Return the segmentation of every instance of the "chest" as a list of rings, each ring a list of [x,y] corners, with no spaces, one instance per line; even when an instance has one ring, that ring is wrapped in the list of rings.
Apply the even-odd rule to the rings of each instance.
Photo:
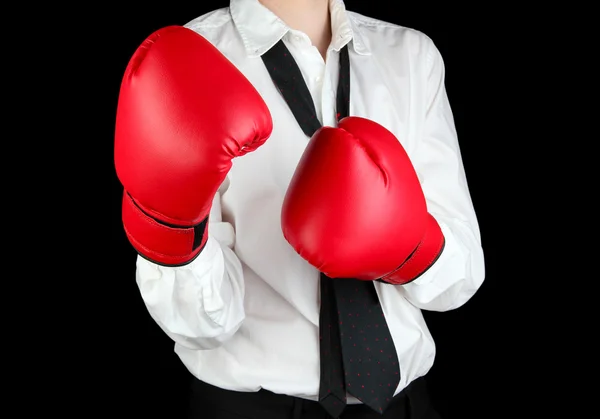
[[[228,195],[236,197],[236,201],[247,202],[258,196],[267,196],[274,202],[282,202],[295,169],[309,140],[302,130],[291,109],[271,77],[261,57],[242,62],[240,68],[257,89],[267,104],[273,119],[273,133],[267,142],[256,151],[234,160],[229,176],[230,184]],[[411,76],[410,68],[402,68],[401,64],[395,68],[381,64],[372,56],[351,55],[350,64],[349,114],[355,116],[366,117],[384,126],[396,136],[410,155],[414,150],[421,131],[423,109],[412,99],[420,96],[420,83]],[[305,80],[301,80],[311,93],[317,115],[323,125],[335,125],[336,101],[339,78],[339,65],[308,66],[300,64]]]

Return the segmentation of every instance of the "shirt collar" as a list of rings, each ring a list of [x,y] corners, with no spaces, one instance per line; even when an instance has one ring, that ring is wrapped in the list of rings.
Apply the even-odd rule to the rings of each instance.
[[[247,54],[252,57],[261,56],[283,38],[290,29],[282,20],[256,0],[230,0],[230,13],[244,44]],[[337,52],[349,42],[357,54],[369,55],[370,51],[358,27],[346,10],[343,0],[329,0],[332,30],[332,46]]]

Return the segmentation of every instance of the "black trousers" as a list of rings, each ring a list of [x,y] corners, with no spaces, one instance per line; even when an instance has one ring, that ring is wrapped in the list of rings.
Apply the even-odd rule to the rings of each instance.
[[[188,419],[331,419],[317,402],[284,395],[277,394],[264,390],[256,392],[239,392],[223,390],[193,378],[191,393],[190,408]],[[385,413],[381,415],[362,405],[348,405],[340,419],[441,419],[433,408],[424,378],[419,378],[413,382],[404,390],[395,397],[392,403]]]

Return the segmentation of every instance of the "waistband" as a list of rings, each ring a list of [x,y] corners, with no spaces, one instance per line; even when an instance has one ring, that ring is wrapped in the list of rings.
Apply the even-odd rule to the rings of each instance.
[[[270,391],[262,389],[256,392],[242,392],[222,389],[193,378],[191,397],[191,411],[197,413],[189,418],[199,418],[211,417],[210,412],[227,412],[244,417],[294,419],[300,418],[305,414],[321,414],[325,411],[318,402],[288,395],[274,393]],[[395,396],[388,409],[402,411],[409,409],[413,411],[424,411],[429,408],[427,387],[425,381],[423,377],[416,379]],[[360,404],[349,404],[344,411],[349,413],[355,410],[371,410],[367,406]],[[408,417],[419,417],[414,413]]]

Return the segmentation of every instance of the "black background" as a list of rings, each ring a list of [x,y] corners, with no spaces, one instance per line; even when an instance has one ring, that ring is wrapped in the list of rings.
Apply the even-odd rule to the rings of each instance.
[[[463,307],[447,313],[424,313],[437,345],[437,359],[428,377],[436,406],[444,418],[489,418],[511,410],[506,404],[507,396],[516,390],[509,377],[511,357],[507,355],[511,338],[506,328],[505,283],[506,270],[503,261],[502,237],[506,226],[498,222],[497,213],[506,211],[495,197],[499,187],[498,173],[500,153],[496,145],[495,119],[492,110],[494,97],[502,88],[488,70],[490,62],[482,45],[490,45],[496,35],[493,22],[475,28],[467,10],[451,9],[432,14],[427,5],[407,10],[394,2],[345,1],[349,10],[420,30],[431,37],[441,52],[446,64],[446,86],[453,109],[465,166],[475,208],[479,219],[486,260],[486,280],[478,293]],[[85,93],[94,105],[94,129],[85,141],[93,142],[100,165],[95,171],[104,194],[102,222],[107,227],[95,226],[105,238],[102,246],[102,262],[93,275],[98,275],[100,284],[92,291],[99,304],[92,315],[99,325],[97,336],[93,336],[93,355],[82,355],[82,386],[94,382],[85,398],[95,411],[104,410],[118,416],[141,418],[180,418],[185,410],[189,375],[173,351],[173,344],[150,318],[141,300],[135,281],[135,253],[124,236],[120,218],[121,187],[114,172],[112,149],[115,113],[120,82],[127,62],[138,45],[153,31],[167,25],[183,24],[215,8],[227,6],[228,1],[168,2],[157,8],[142,5],[98,11],[96,17],[101,33],[93,45],[94,83],[87,83]]]

